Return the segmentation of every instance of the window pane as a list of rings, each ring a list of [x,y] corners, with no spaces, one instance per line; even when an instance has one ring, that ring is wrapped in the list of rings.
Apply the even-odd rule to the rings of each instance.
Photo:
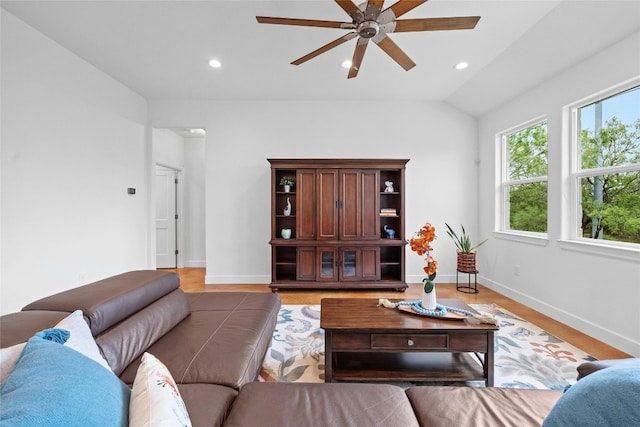
[[[640,243],[640,172],[629,172],[631,173],[612,174],[582,178],[580,183],[581,187],[582,214],[580,227],[583,237],[636,243]]]
[[[547,123],[543,122],[511,134],[507,135],[507,174],[508,180],[515,180],[543,176],[547,176]]]
[[[509,204],[509,229],[514,230],[537,232],[547,232],[547,182],[539,182],[535,183],[514,185],[510,185],[508,190]]]
[[[640,87],[638,87],[578,109],[580,129],[581,165],[582,169],[617,166],[640,163]]]

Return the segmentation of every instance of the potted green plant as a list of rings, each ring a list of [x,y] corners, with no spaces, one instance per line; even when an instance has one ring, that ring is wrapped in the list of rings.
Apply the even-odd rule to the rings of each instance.
[[[475,250],[487,241],[489,239],[486,239],[475,245],[472,244],[470,238],[462,224],[461,227],[462,232],[459,236],[447,223],[445,223],[448,235],[452,238],[457,249],[457,271],[468,273],[473,273],[477,270],[476,265],[476,254]]]
[[[287,176],[282,176],[280,180],[280,185],[284,186],[284,190],[285,192],[289,192],[291,188],[295,183],[295,179],[293,177]]]

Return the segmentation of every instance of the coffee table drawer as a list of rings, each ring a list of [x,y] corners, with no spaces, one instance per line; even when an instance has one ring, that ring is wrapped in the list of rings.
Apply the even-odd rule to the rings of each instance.
[[[449,337],[445,334],[414,335],[410,334],[371,334],[371,349],[384,349],[389,350],[393,349],[414,350],[447,350],[449,347]]]

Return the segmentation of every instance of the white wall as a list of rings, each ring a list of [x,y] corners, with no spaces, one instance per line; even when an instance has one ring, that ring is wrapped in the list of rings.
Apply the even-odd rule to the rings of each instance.
[[[0,311],[5,313],[17,310],[34,299],[128,270],[146,268],[148,263],[148,166],[146,161],[148,148],[145,142],[146,108],[145,100],[5,11],[0,9],[2,38],[1,60],[2,98],[1,102],[2,206],[1,241],[2,247],[0,287],[2,293]],[[127,187],[136,187],[137,195],[127,195]]]
[[[185,145],[185,170],[183,176],[184,209],[183,214],[184,221],[183,230],[184,242],[183,246],[184,252],[183,258],[185,267],[206,267],[205,234],[205,203],[206,151],[206,139],[202,137],[188,137],[184,139]]]
[[[270,170],[267,158],[312,158],[317,157],[340,158],[408,158],[406,177],[407,205],[406,234],[410,235],[426,221],[432,222],[439,230],[434,255],[440,263],[438,281],[447,282],[455,278],[455,253],[453,245],[444,230],[444,222],[463,223],[474,233],[477,228],[473,206],[477,206],[476,126],[474,119],[442,103],[400,102],[282,102],[150,101],[150,122],[157,127],[200,126],[204,123],[207,129],[206,164],[206,282],[210,284],[221,283],[270,283]],[[407,281],[418,282],[424,277],[422,258],[407,250]]]
[[[183,138],[174,131],[167,129],[163,129],[153,128],[151,132],[152,136],[153,156],[155,165],[159,165],[180,171],[184,170],[185,162],[185,143]]]
[[[562,242],[562,238],[566,233],[561,226],[568,213],[568,196],[560,191],[566,181],[568,136],[563,130],[563,107],[632,78],[640,75],[640,33],[618,43],[597,55],[581,63],[480,119],[479,124],[480,170],[479,205],[481,234],[489,235],[494,228],[495,206],[496,134],[504,130],[544,114],[548,114],[549,170],[548,241],[543,241],[541,245],[502,239],[497,234],[482,248],[479,268],[482,274],[482,283],[554,318],[636,356],[640,355],[640,250],[611,253],[603,250],[592,253]],[[519,266],[519,276],[514,275],[515,265]]]

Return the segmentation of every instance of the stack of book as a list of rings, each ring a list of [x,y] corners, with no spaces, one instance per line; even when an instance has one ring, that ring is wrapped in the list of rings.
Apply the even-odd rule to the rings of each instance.
[[[397,216],[397,212],[395,208],[382,208],[380,212],[380,215],[383,216]]]

